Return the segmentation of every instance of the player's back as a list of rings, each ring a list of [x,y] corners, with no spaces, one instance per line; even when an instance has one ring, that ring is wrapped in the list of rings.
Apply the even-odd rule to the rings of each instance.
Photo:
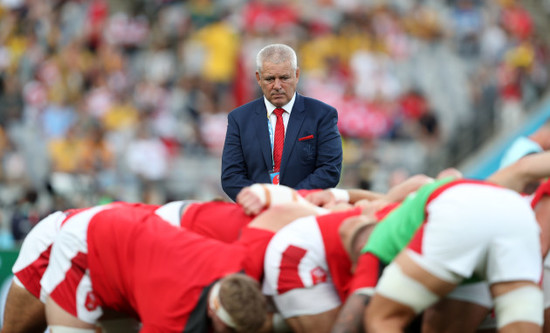
[[[104,306],[130,313],[138,312],[143,323],[163,322],[164,327],[176,328],[185,323],[203,289],[213,281],[227,274],[241,271],[246,258],[245,247],[238,244],[228,244],[201,236],[184,228],[175,227],[167,223],[147,208],[135,208],[121,207],[102,211],[95,216],[88,229],[89,264],[91,277],[94,290],[102,301]]]
[[[217,239],[226,242],[232,242],[238,239],[242,229],[252,221],[253,217],[246,215],[241,207],[234,203],[219,201],[210,201],[208,202],[198,202],[190,204],[186,209],[181,220],[181,226],[205,236],[211,238]]]

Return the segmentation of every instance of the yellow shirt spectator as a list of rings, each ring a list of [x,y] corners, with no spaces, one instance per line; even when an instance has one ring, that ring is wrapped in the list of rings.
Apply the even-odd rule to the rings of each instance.
[[[81,140],[72,137],[69,134],[67,137],[53,140],[49,142],[48,146],[50,161],[51,159],[52,169],[54,172],[73,173],[80,173],[81,159],[84,150],[84,146]]]
[[[203,69],[203,76],[210,81],[218,83],[228,83],[234,78],[239,48],[239,37],[235,30],[227,23],[222,21],[207,26],[197,32],[194,39],[203,45],[205,49],[206,57]]]
[[[139,121],[139,112],[136,108],[131,102],[126,100],[127,101],[121,101],[115,104],[110,108],[108,110],[102,119],[104,127],[107,131],[116,131],[123,130],[136,127]]]

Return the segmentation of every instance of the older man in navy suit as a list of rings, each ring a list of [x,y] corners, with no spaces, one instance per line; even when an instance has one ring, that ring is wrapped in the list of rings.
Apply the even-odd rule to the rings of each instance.
[[[300,95],[296,91],[300,73],[297,63],[297,56],[292,48],[283,44],[274,44],[264,47],[258,54],[256,60],[256,79],[262,90],[263,97],[237,108],[228,115],[228,125],[222,157],[222,186],[227,195],[234,200],[241,189],[255,183],[266,183],[281,184],[297,189],[321,189],[335,187],[339,182],[343,155],[341,137],[337,127],[338,114],[335,108],[318,100]]]

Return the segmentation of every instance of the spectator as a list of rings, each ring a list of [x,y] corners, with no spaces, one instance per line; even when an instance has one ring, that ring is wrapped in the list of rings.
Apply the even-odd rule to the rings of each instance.
[[[126,131],[136,127],[139,121],[139,112],[132,102],[129,96],[121,94],[115,96],[115,101],[102,118],[102,123],[106,130],[115,132],[120,131]]]
[[[504,28],[513,38],[517,38],[519,40],[524,40],[530,37],[534,30],[534,25],[532,16],[522,5],[518,0],[503,0],[502,3],[501,21]]]
[[[94,190],[102,193],[114,187],[115,167],[116,167],[115,160],[114,151],[105,137],[105,131],[101,124],[93,123],[86,129],[86,133],[83,139],[82,165],[82,171],[85,175],[89,176],[95,185]]]
[[[145,122],[140,125],[136,138],[131,141],[128,146],[126,152],[126,164],[130,171],[137,179],[139,191],[142,195],[139,201],[150,203],[162,203],[164,200],[162,189],[162,182],[166,179],[168,170],[168,152],[162,141],[153,135]]]
[[[15,209],[11,217],[11,230],[14,241],[21,242],[32,228],[42,217],[37,206],[38,198],[38,193],[32,189],[26,190],[24,195],[15,205]]]
[[[49,139],[57,139],[66,136],[67,132],[77,121],[77,115],[72,107],[66,102],[60,103],[51,103],[41,112],[44,135]]]
[[[451,16],[455,39],[458,48],[458,52],[461,56],[468,57],[478,56],[480,49],[479,40],[482,29],[483,20],[482,13],[479,7],[475,4],[473,0],[458,0],[453,11]]]
[[[52,164],[52,171],[61,173],[76,174],[80,172],[81,168],[81,159],[83,152],[82,138],[79,129],[80,124],[75,124],[69,128],[65,136],[51,140],[48,145],[49,156]]]

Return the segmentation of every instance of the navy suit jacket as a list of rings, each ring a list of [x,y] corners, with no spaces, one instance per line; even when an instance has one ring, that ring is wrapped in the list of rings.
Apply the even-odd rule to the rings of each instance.
[[[343,155],[341,137],[337,127],[338,115],[335,108],[318,100],[297,94],[295,102],[287,125],[280,172],[280,184],[297,189],[322,189],[334,187],[339,183]],[[263,97],[234,109],[228,116],[228,124],[222,158],[222,166],[221,181],[223,189],[228,196],[234,200],[242,188],[257,183],[271,183],[270,172],[273,166],[271,145],[268,126],[267,112]]]

